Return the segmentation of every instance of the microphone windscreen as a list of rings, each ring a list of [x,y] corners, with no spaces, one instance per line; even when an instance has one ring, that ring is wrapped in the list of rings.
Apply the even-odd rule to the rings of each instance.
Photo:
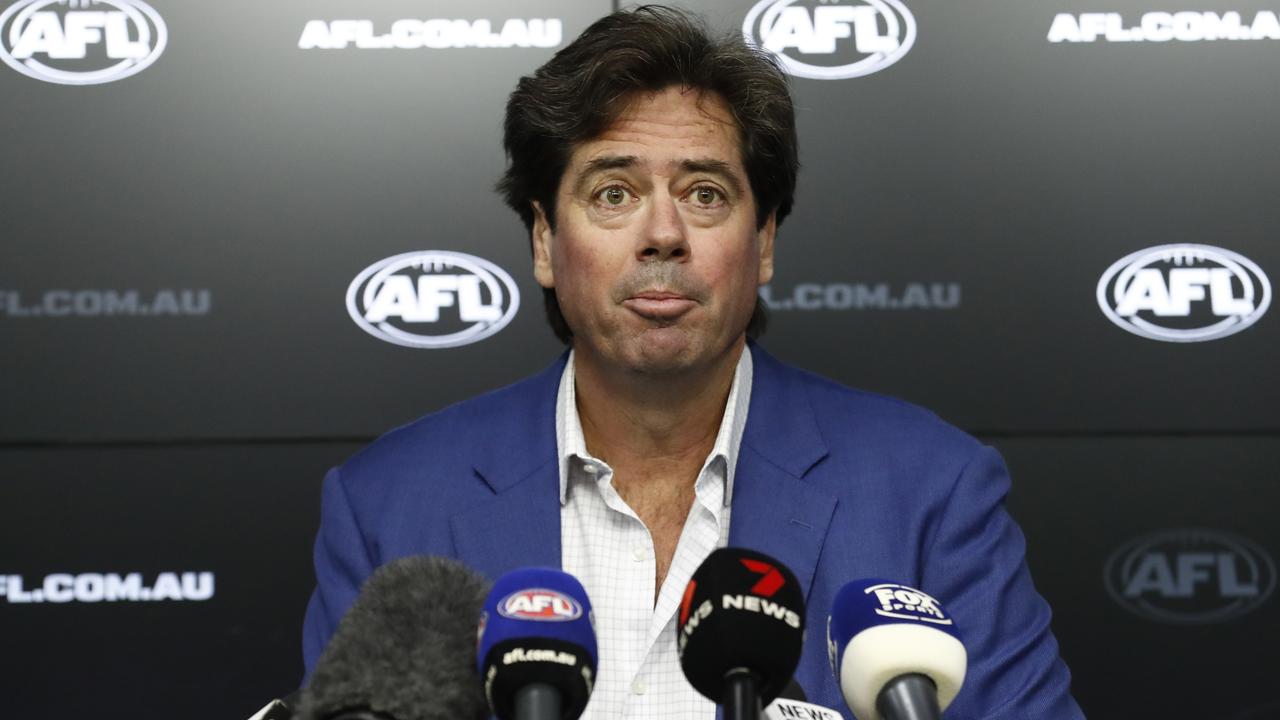
[[[562,718],[577,718],[584,710],[594,685],[598,658],[591,604],[581,583],[570,574],[552,568],[526,568],[509,572],[497,580],[485,600],[481,615],[477,659],[485,696],[493,713],[503,720],[514,716],[515,695],[523,687],[536,683],[544,683],[558,689],[561,695]]]
[[[762,553],[739,548],[723,548],[713,551],[694,573],[686,588],[679,612],[677,628],[677,647],[683,672],[697,692],[722,705],[726,674],[744,667],[755,676],[762,704],[767,704],[777,697],[790,679],[798,664],[802,648],[805,615],[803,593],[793,573],[780,562]]]
[[[880,579],[864,579],[847,583],[836,595],[828,622],[829,659],[845,699],[857,717],[867,720],[879,720],[876,702],[881,690],[893,679],[908,674],[927,675],[937,687],[939,707],[944,710],[954,699],[963,682],[967,664],[967,655],[952,619],[936,599],[917,589]]]
[[[476,620],[489,585],[484,578],[459,563],[445,558],[417,556],[395,560],[377,569],[364,583],[361,592],[341,621],[316,666],[308,687],[303,690],[297,716],[302,720],[325,720],[356,711],[367,711],[399,720],[432,720],[484,718],[487,713],[475,667]]]

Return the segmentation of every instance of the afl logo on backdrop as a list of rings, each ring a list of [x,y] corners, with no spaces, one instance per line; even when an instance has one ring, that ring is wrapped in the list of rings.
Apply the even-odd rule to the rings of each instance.
[[[142,0],[21,0],[0,13],[0,59],[22,74],[47,82],[72,85],[102,84],[131,76],[151,65],[162,53],[167,43],[167,29],[162,17]]]
[[[1179,244],[1154,247],[1133,253],[1116,262],[1102,275],[1096,290],[1097,302],[1106,316],[1120,327],[1139,336],[1169,342],[1200,342],[1228,336],[1249,327],[1265,313],[1271,301],[1271,284],[1259,266],[1235,252],[1205,245]]]
[[[1224,532],[1204,529],[1179,529],[1160,532],[1130,541],[1115,551],[1106,562],[1105,580],[1108,593],[1125,609],[1153,620],[1179,624],[1201,624],[1225,621],[1242,615],[1266,602],[1275,587],[1276,571],[1272,558],[1259,546],[1247,540]]]
[[[794,76],[815,79],[841,79],[858,77],[877,72],[897,62],[911,49],[916,37],[916,24],[913,16],[900,0],[839,0],[818,2],[797,0],[761,0],[745,16],[743,30],[746,40],[774,55],[784,70]]]
[[[420,251],[393,256],[373,264],[358,275],[348,288],[345,302],[350,316],[363,330],[385,341],[408,347],[423,348],[449,348],[473,343],[496,334],[514,318],[519,306],[519,290],[509,274],[489,261],[463,253],[440,251]]]

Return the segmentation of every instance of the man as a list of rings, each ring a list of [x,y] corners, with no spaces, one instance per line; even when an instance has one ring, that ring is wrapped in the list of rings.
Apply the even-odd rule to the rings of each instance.
[[[1049,625],[1049,610],[1030,585],[1021,534],[1001,506],[1009,481],[997,454],[928,413],[905,403],[850,390],[782,365],[748,339],[764,322],[756,289],[771,279],[776,229],[790,209],[797,165],[793,110],[785,82],[774,64],[736,39],[712,41],[691,18],[664,8],[643,8],[604,17],[517,87],[508,104],[505,142],[510,162],[501,188],[530,231],[535,279],[545,288],[548,316],[572,351],[538,376],[423,418],[383,437],[327,476],[316,556],[318,587],[308,609],[304,642],[308,671],[366,575],[394,557],[422,553],[452,556],[491,576],[525,565],[559,566],[581,578],[595,608],[602,662],[587,717],[714,717],[714,707],[685,683],[676,658],[674,617],[686,580],[712,549],[727,544],[763,550],[793,569],[805,591],[809,610],[804,655],[795,677],[812,701],[848,712],[825,658],[824,622],[835,591],[852,578],[883,577],[918,586],[940,598],[956,617],[970,654],[970,674],[949,718],[1079,718]]]

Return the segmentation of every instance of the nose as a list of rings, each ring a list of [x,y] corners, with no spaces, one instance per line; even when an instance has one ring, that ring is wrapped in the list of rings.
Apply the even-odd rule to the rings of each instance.
[[[637,251],[637,259],[642,262],[665,261],[683,261],[688,258],[690,250],[687,240],[686,229],[675,199],[669,196],[658,194],[648,206],[643,229]]]

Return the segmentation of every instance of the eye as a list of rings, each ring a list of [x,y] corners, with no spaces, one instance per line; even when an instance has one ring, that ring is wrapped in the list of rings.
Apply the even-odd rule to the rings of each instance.
[[[605,204],[609,206],[616,207],[620,206],[627,202],[629,195],[628,191],[624,188],[620,186],[611,186],[601,190],[597,197]]]
[[[723,200],[723,195],[719,190],[713,187],[704,185],[695,188],[691,193],[691,197],[697,204],[708,206],[714,205]]]

